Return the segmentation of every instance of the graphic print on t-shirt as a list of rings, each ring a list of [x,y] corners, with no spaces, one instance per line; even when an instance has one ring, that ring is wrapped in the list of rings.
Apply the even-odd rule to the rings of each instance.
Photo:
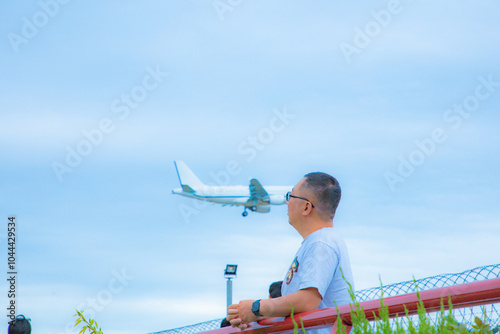
[[[289,269],[286,280],[286,284],[289,285],[293,278],[293,273],[298,271],[298,267],[299,265],[297,257],[296,257],[292,263]]]

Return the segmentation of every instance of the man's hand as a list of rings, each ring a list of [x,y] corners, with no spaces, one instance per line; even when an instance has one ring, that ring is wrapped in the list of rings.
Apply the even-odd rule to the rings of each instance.
[[[250,323],[257,321],[258,318],[255,316],[251,310],[254,300],[244,300],[239,302],[239,304],[233,304],[228,307],[228,316],[227,318],[233,327],[237,327],[241,329],[245,329],[248,328]]]
[[[295,313],[310,311],[317,309],[322,299],[321,295],[316,288],[306,288],[285,296],[270,299],[260,300],[260,313],[268,317],[280,317],[289,316],[291,312],[291,305],[293,305]],[[227,319],[233,327],[237,327],[243,330],[249,327],[251,323],[262,319],[266,317],[256,317],[251,310],[254,300],[244,300],[236,304],[230,305],[228,308],[228,315]]]
[[[238,305],[237,304],[233,304],[228,307],[228,315],[226,318],[230,323],[232,327],[240,327],[238,328],[243,329],[245,328],[240,328],[241,323],[241,319],[239,319],[238,311],[237,307]]]

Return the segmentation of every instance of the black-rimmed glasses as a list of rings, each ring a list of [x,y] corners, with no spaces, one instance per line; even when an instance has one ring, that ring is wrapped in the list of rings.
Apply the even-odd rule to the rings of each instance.
[[[314,209],[314,206],[312,202],[305,198],[296,196],[291,194],[291,192],[290,191],[286,193],[285,198],[287,202],[291,199],[289,198],[295,198],[304,200],[310,203],[311,203],[311,205]]]

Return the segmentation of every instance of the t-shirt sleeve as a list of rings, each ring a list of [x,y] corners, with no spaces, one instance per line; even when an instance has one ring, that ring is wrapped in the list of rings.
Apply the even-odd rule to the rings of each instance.
[[[322,298],[323,298],[332,280],[339,263],[338,259],[338,255],[332,247],[322,242],[315,242],[306,249],[304,253],[301,266],[298,273],[300,276],[299,290],[312,287],[317,288]]]

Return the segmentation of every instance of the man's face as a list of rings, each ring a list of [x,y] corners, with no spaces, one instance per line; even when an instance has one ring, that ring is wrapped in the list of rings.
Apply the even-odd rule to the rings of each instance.
[[[295,227],[300,218],[301,207],[302,208],[304,204],[302,199],[291,197],[287,203],[288,209],[289,224]],[[301,192],[302,186],[306,179],[303,179],[297,183],[291,191],[291,195],[303,197]]]

